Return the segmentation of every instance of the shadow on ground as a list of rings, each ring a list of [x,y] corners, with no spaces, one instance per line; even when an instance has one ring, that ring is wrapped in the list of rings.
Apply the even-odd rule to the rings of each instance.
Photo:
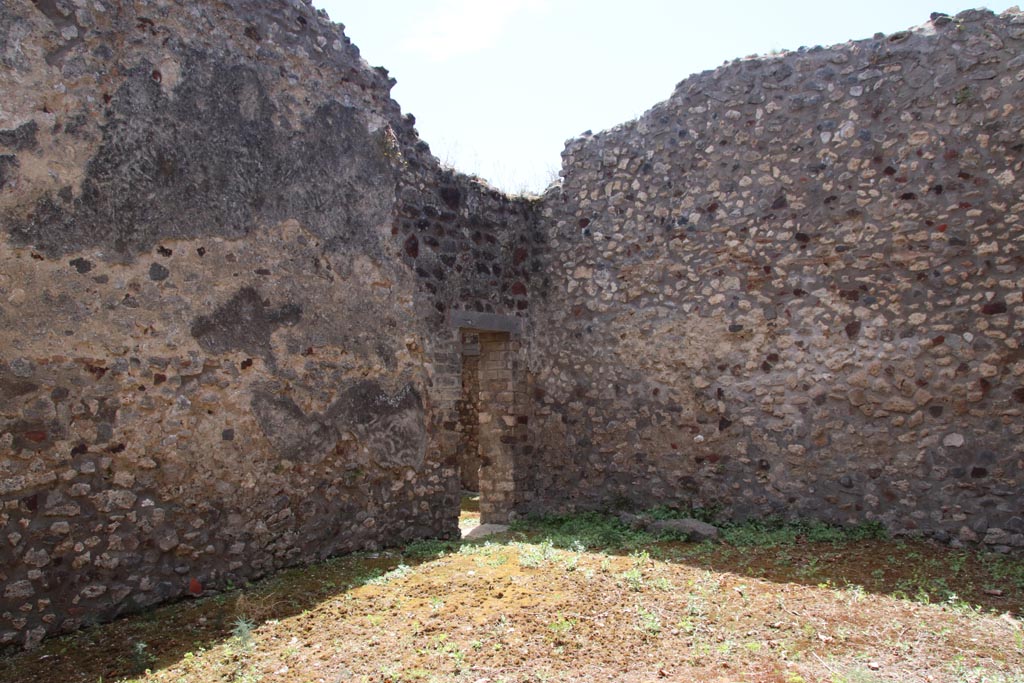
[[[311,609],[323,601],[379,578],[400,565],[415,566],[429,558],[414,558],[394,550],[375,553],[355,553],[307,567],[288,569],[244,587],[213,596],[170,603],[146,612],[125,616],[110,623],[95,625],[67,635],[47,640],[36,650],[9,653],[0,660],[0,683],[67,682],[80,681],[90,683],[119,681],[163,668],[193,654],[209,650],[238,634],[240,619],[254,625],[270,620],[283,620]]]

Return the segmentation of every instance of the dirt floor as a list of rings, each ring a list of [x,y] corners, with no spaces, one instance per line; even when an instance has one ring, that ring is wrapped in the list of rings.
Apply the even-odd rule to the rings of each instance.
[[[613,518],[593,515],[520,524],[508,533],[471,543],[419,542],[400,550],[344,557],[313,567],[287,571],[245,589],[177,604],[45,642],[40,649],[0,657],[0,682],[83,681],[245,682],[454,681],[481,683],[543,681],[709,681],[870,683],[874,681],[1005,683],[1024,681],[1024,561],[976,551],[956,551],[923,542],[873,538],[874,534],[817,526],[740,526],[725,530],[722,544],[657,540],[624,527]],[[463,527],[473,526],[467,511]]]

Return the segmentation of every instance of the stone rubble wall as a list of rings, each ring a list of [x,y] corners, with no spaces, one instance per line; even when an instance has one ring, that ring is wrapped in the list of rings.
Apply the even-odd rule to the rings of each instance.
[[[714,507],[730,518],[770,514],[848,522],[878,520],[894,531],[914,531],[1001,546],[1024,546],[1024,418],[1024,269],[1024,16],[1013,9],[1000,17],[981,10],[939,17],[919,29],[842,45],[740,60],[681,81],[672,96],[634,121],[568,142],[563,158],[563,184],[545,195],[541,220],[550,230],[542,294],[531,302],[530,365],[535,385],[530,439],[535,451],[534,508],[548,510],[617,506],[643,508],[658,504]]]
[[[34,645],[44,636],[181,596],[204,592],[342,552],[458,533],[458,466],[445,427],[455,413],[461,370],[436,362],[455,333],[446,322],[451,308],[524,316],[536,225],[528,202],[509,200],[483,184],[441,168],[388,93],[394,81],[364,63],[339,27],[301,1],[235,0],[226,2],[14,0],[0,5],[0,445],[0,645]]]

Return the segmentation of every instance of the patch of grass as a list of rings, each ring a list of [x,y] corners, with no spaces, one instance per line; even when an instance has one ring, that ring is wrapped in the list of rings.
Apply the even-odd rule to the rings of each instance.
[[[558,636],[563,636],[567,634],[576,626],[576,619],[568,619],[560,614],[557,619],[548,624],[549,629]]]
[[[353,586],[357,586],[369,584],[372,584],[378,580],[385,572],[378,568],[371,568],[364,572],[355,576],[352,583]]]
[[[672,591],[674,587],[672,583],[668,578],[664,577],[659,577],[653,581],[651,585],[656,589],[663,592],[668,592]]]
[[[829,542],[835,544],[872,539],[887,539],[887,532],[878,522],[868,522],[849,527],[843,527],[815,521],[787,521],[777,517],[768,517],[760,519],[753,519],[742,522],[724,524],[721,529],[722,539],[727,543],[738,546],[756,546],[763,547],[792,545],[800,541],[813,542]]]
[[[833,683],[882,683],[888,679],[882,678],[871,671],[860,667],[855,667],[846,671],[834,673],[832,679]]]
[[[956,594],[950,589],[944,577],[938,576],[929,576],[920,571],[915,571],[912,577],[901,579],[896,582],[894,594],[924,604],[929,604],[933,602],[955,602],[957,598]]]
[[[147,643],[142,641],[138,641],[133,644],[131,652],[131,667],[134,673],[142,673],[147,671],[156,661],[156,657],[149,651],[149,647]]]
[[[640,567],[645,566],[650,563],[651,559],[650,553],[646,550],[637,550],[630,553],[630,557],[635,567]]]
[[[1019,589],[1024,590],[1024,562],[1010,556],[987,552],[979,552],[978,558],[982,565],[988,569],[994,579],[1013,583]]]
[[[595,512],[587,512],[573,515],[530,517],[513,523],[512,531],[550,541],[554,547],[563,548],[602,550],[610,552],[626,552],[649,546],[660,540],[669,540],[671,535],[657,534],[631,528],[614,516]],[[886,539],[888,535],[883,526],[876,522],[867,522],[853,526],[845,527],[814,521],[788,521],[778,517],[768,517],[740,522],[720,524],[722,540],[731,545],[768,547],[792,545],[798,542],[826,542],[837,544],[873,539]],[[675,508],[660,506],[644,512],[643,516],[654,519],[696,518],[705,521],[713,520],[717,510],[706,508]]]
[[[371,585],[382,585],[386,584],[392,580],[405,577],[412,573],[412,569],[407,565],[403,564],[399,564],[396,568],[371,579],[366,582]]]
[[[439,558],[457,549],[459,544],[455,542],[432,539],[424,539],[415,541],[407,545],[402,551],[403,556],[416,560],[423,561],[427,561]]]
[[[482,543],[478,542],[463,542],[458,551],[459,555],[473,556],[477,564],[481,566],[496,567],[505,564],[509,558],[504,544],[487,541]]]
[[[638,620],[638,624],[642,631],[649,635],[657,635],[661,633],[662,629],[662,621],[660,615],[655,612],[644,607],[638,604],[636,609]]]
[[[505,547],[503,544],[486,541],[465,541],[457,548],[457,553],[461,555],[469,555],[488,556],[494,554]]]
[[[631,591],[640,592],[643,587],[643,577],[639,567],[634,567],[620,574],[620,577]]]
[[[551,543],[554,547],[578,551],[586,550],[626,551],[639,548],[656,541],[658,537],[647,532],[633,529],[611,515],[594,512],[586,512],[574,515],[531,517],[514,522],[511,526],[512,531],[543,539]]]
[[[715,520],[720,513],[720,508],[716,506],[708,507],[675,507],[660,505],[647,510],[644,514],[648,517],[658,520],[683,519],[687,518],[696,519],[708,523],[715,523]]]
[[[517,544],[519,551],[519,563],[521,567],[536,568],[546,565],[557,557],[557,553],[554,549],[553,543],[550,539],[546,539],[538,544]]]

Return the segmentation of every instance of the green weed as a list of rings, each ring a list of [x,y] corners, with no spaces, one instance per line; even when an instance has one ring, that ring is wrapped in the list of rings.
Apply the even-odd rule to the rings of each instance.
[[[613,516],[594,512],[588,512],[569,516],[532,517],[513,523],[512,530],[542,538],[555,547],[575,550],[584,549],[620,551],[640,548],[657,540],[653,534],[632,529]]]
[[[619,575],[620,577],[631,591],[640,592],[643,586],[643,577],[639,568],[634,567]]]
[[[453,542],[430,539],[413,541],[402,550],[402,554],[413,559],[426,561],[429,560],[437,559],[453,551],[459,545]]]
[[[835,544],[871,539],[883,539],[888,536],[883,526],[875,522],[868,522],[850,527],[842,527],[815,521],[786,521],[776,516],[723,525],[721,531],[723,540],[732,545],[739,546],[758,546],[763,547],[792,545],[799,541],[816,542],[827,542]]]
[[[645,609],[642,605],[637,605],[637,613],[639,625],[642,631],[650,635],[658,635],[662,629],[662,622],[660,616],[655,612]]]
[[[546,564],[558,556],[550,539],[546,539],[539,544],[534,545],[528,544],[517,544],[519,548],[519,563],[521,567],[536,568]]]
[[[681,519],[689,518],[694,519],[708,523],[714,523],[717,516],[720,512],[720,508],[716,506],[708,507],[674,507],[661,505],[650,509],[643,514],[649,517],[658,520]]]
[[[146,671],[156,662],[156,658],[148,649],[148,644],[143,641],[138,641],[132,646],[131,655],[131,667],[137,673],[142,673]]]
[[[235,618],[232,628],[232,636],[245,653],[249,651],[253,648],[253,631],[255,627],[255,623],[244,615],[240,615]]]
[[[368,580],[367,583],[373,585],[384,585],[393,580],[405,577],[412,573],[412,569],[408,566],[404,564],[399,564],[396,568],[381,575]]]
[[[560,614],[557,619],[548,624],[548,628],[558,636],[563,636],[569,633],[574,628],[577,623],[575,619],[568,619]]]

